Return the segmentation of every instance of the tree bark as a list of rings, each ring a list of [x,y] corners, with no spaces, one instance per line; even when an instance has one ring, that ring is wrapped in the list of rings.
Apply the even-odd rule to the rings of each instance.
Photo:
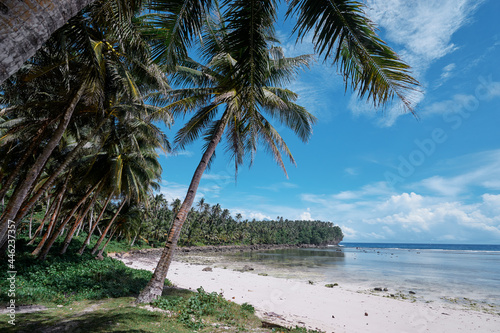
[[[167,275],[180,234],[183,225],[194,201],[198,187],[204,172],[222,136],[227,122],[225,113],[219,122],[216,132],[203,155],[190,183],[186,196],[176,216],[160,258],[152,278],[141,292],[136,300],[136,303],[148,303],[161,296],[163,289],[165,279]]]
[[[80,140],[76,147],[68,154],[64,160],[48,179],[45,182],[29,201],[26,202],[23,206],[18,212],[15,219],[19,221],[23,219],[27,212],[52,185],[59,175],[66,169],[69,164],[76,156],[79,151],[89,140],[95,136],[105,122],[106,118],[101,121],[93,131],[85,138]]]
[[[68,20],[94,0],[54,0],[48,1],[26,0],[3,0],[0,5],[0,83],[16,72],[23,64],[27,60],[35,54],[35,53],[54,32],[65,24]]]
[[[101,211],[94,224],[89,227],[89,232],[86,239],[82,245],[78,252],[79,255],[82,255],[87,245],[89,245],[91,237],[94,231],[101,219],[113,195],[113,191],[108,197]]]
[[[52,153],[59,143],[65,131],[69,124],[77,104],[81,98],[85,90],[86,86],[82,84],[71,100],[58,126],[53,135],[44,148],[42,152],[38,157],[35,162],[26,175],[25,179],[17,186],[13,195],[10,199],[5,211],[0,220],[0,249],[6,241],[8,221],[13,219],[18,213],[23,202],[29,194],[28,192],[32,187]],[[15,219],[16,226],[20,224],[21,219]],[[32,207],[30,206],[25,210],[26,212]]]
[[[51,204],[50,201],[50,196],[48,197],[46,213],[45,214],[40,225],[35,232],[35,233],[28,244],[28,245],[32,245],[35,241],[38,236],[42,233],[45,222],[45,221],[49,215],[50,216],[53,209],[57,209],[57,204],[59,196],[60,198],[61,193],[65,193],[66,187],[70,177],[68,173],[68,175],[64,184],[54,197],[54,199]]]
[[[102,257],[102,255],[105,249],[111,240],[118,228],[116,227],[112,232],[108,238],[108,239],[104,245],[99,251],[97,255],[98,258]]]
[[[114,215],[106,227],[101,236],[98,240],[91,252],[91,254],[95,254],[95,253],[98,249],[100,245],[104,239],[107,233],[111,227],[113,223],[118,216],[119,214],[126,202],[126,198],[124,198],[116,213]]]
[[[64,229],[66,225],[69,221],[74,215],[77,209],[85,202],[92,192],[96,189],[99,184],[100,183],[98,183],[88,191],[85,195],[73,208],[68,215],[61,224],[58,230],[54,233],[52,235],[48,241],[43,248],[38,257],[39,260],[44,261],[50,249],[57,238],[61,233]]]
[[[47,240],[50,236],[55,228],[55,224],[59,215],[66,190],[67,181],[65,183],[58,199],[55,198],[54,201],[57,201],[55,208],[45,234],[43,235],[42,239],[39,243],[35,250],[31,253],[33,256],[37,256],[39,254]]]
[[[102,186],[98,188],[94,194],[92,199],[85,209],[83,213],[81,215],[75,222],[72,228],[69,230],[67,235],[64,241],[63,247],[61,250],[60,254],[64,254],[66,251],[72,239],[75,232],[78,227],[82,222],[84,218],[87,214],[90,209],[94,204],[102,188]]]

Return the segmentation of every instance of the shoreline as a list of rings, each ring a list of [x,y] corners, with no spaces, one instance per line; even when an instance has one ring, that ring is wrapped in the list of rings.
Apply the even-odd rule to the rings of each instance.
[[[481,312],[440,302],[427,303],[388,297],[378,293],[357,291],[350,286],[336,286],[332,288],[325,287],[326,280],[309,285],[307,280],[269,276],[265,276],[260,267],[249,273],[210,265],[211,270],[203,271],[208,262],[199,259],[204,257],[201,252],[188,251],[174,259],[167,277],[177,287],[194,290],[201,286],[208,292],[222,292],[225,298],[240,304],[247,302],[256,308],[258,316],[264,321],[287,327],[297,326],[337,333],[378,332],[423,332],[423,331],[448,333],[457,332],[476,332],[490,333],[497,332],[500,325],[500,315]],[[133,268],[152,271],[156,267],[157,259],[154,251],[139,252],[109,255]],[[220,264],[215,256],[211,264]]]
[[[223,253],[244,252],[257,251],[274,250],[287,249],[310,248],[338,247],[338,244],[319,245],[307,244],[289,245],[291,244],[256,244],[254,245],[217,245],[195,246],[176,247],[175,251],[175,255],[180,255],[196,253]],[[139,255],[159,255],[163,249],[163,247],[159,247],[155,248],[151,248],[138,250],[134,250],[126,252],[117,252],[116,255],[122,254]]]

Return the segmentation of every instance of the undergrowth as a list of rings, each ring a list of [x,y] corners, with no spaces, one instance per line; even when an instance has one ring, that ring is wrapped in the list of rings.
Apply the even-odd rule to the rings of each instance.
[[[96,260],[88,251],[81,256],[76,254],[78,244],[69,248],[67,253],[63,256],[49,255],[45,261],[40,261],[31,255],[32,248],[19,240],[16,244],[15,271],[17,271],[15,279],[16,291],[15,299],[17,305],[26,304],[52,303],[65,304],[69,302],[86,299],[95,300],[104,298],[132,296],[138,294],[151,277],[153,273],[143,270],[137,270],[126,267],[122,262],[106,257],[102,260]],[[0,290],[8,290],[9,284],[7,277],[11,277],[6,260],[1,260],[0,265]],[[7,301],[11,298],[5,293],[0,293],[0,301]]]

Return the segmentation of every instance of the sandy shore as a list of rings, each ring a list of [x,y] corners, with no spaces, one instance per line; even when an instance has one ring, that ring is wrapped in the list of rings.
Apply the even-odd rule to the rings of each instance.
[[[289,327],[300,326],[334,333],[381,332],[416,333],[425,332],[442,333],[467,332],[496,333],[500,332],[500,315],[453,307],[439,302],[428,303],[388,298],[381,295],[375,295],[358,292],[350,286],[337,286],[333,288],[326,288],[324,283],[317,282],[312,285],[306,281],[257,275],[257,271],[249,272],[242,272],[221,268],[212,268],[212,271],[202,271],[207,266],[174,261],[167,277],[178,287],[195,290],[201,286],[207,291],[223,293],[226,299],[239,303],[250,303],[256,308],[258,316],[265,320]],[[138,269],[146,269],[152,271],[156,265],[155,258],[125,256],[117,259],[122,260],[127,266]]]

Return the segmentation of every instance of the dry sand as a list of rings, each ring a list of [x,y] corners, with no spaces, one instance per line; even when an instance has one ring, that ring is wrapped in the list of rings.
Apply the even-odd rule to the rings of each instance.
[[[175,286],[195,290],[201,286],[205,291],[222,293],[226,299],[239,303],[250,303],[256,308],[258,317],[288,327],[300,326],[327,332],[348,333],[368,332],[373,333],[419,333],[423,332],[442,333],[469,332],[500,333],[500,314],[491,314],[468,309],[461,309],[439,302],[428,303],[388,298],[380,295],[374,295],[357,291],[350,286],[325,287],[323,283],[318,282],[313,285],[301,280],[261,276],[253,272],[242,272],[221,268],[214,268],[210,271],[202,271],[205,266],[174,261],[171,266],[167,277]],[[155,259],[125,257],[120,259],[130,267],[152,271],[156,266]]]

